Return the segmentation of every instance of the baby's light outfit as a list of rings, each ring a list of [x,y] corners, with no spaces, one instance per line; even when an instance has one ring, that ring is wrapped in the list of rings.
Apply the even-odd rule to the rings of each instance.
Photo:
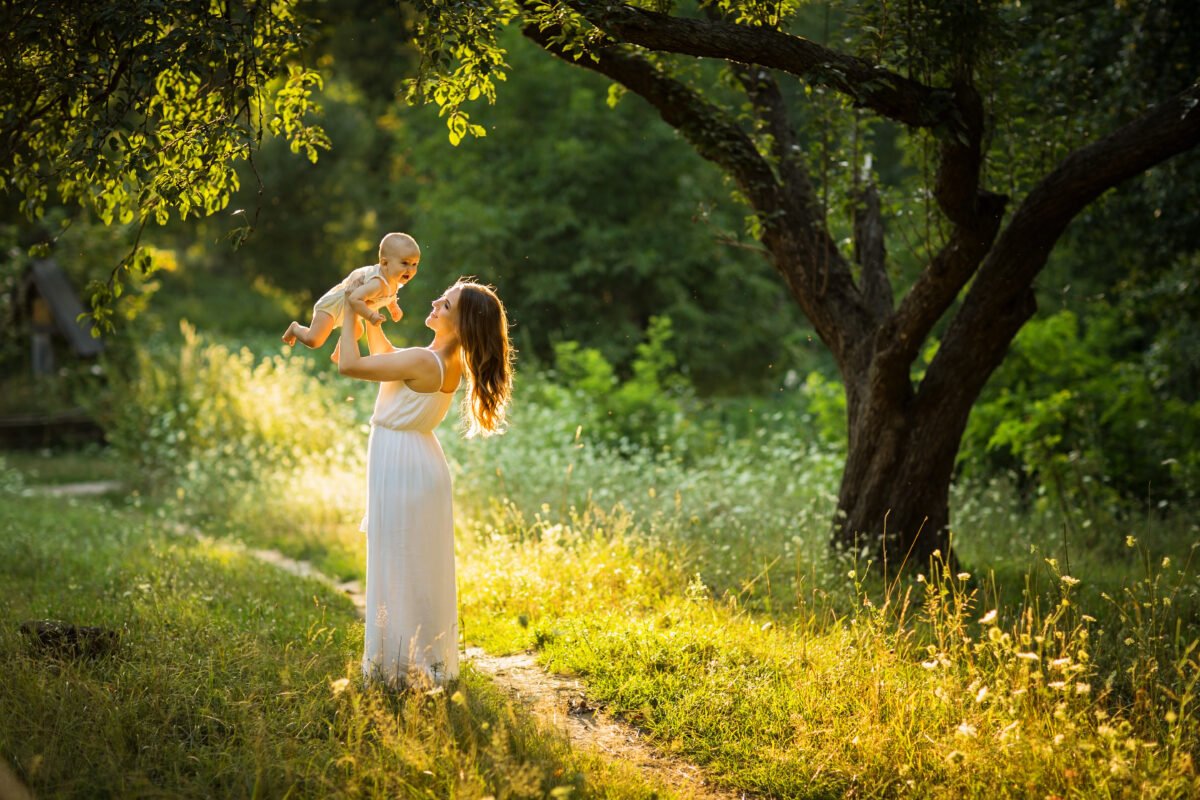
[[[313,308],[313,315],[322,310],[333,318],[335,326],[342,326],[346,305],[345,289],[351,279],[358,275],[362,275],[365,283],[371,280],[378,280],[387,285],[386,279],[383,275],[380,265],[376,264],[358,268],[354,270],[342,281],[333,287],[317,300]],[[367,301],[368,307],[375,311],[390,304],[397,297],[394,293]]]

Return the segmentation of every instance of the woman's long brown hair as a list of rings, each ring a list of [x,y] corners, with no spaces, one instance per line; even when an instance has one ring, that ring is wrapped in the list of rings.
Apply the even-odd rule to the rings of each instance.
[[[458,327],[464,365],[468,380],[463,416],[466,436],[488,436],[503,432],[506,412],[511,398],[512,388],[514,351],[509,341],[507,313],[502,303],[491,287],[461,279],[456,285],[460,290],[458,302]]]

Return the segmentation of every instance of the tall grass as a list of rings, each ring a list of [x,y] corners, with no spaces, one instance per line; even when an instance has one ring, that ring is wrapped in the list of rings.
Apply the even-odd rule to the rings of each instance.
[[[885,583],[852,555],[832,556],[826,542],[840,464],[837,451],[805,436],[789,415],[764,403],[740,421],[717,420],[681,431],[677,418],[647,447],[590,435],[597,408],[538,376],[523,375],[510,432],[487,442],[461,441],[448,423],[441,433],[455,475],[461,628],[467,641],[503,651],[535,646],[551,665],[585,674],[593,691],[667,745],[711,767],[731,785],[783,796],[985,796],[1181,797],[1200,789],[1192,764],[1199,742],[1196,712],[1198,583],[1190,552],[1200,533],[1186,509],[1149,509],[1144,515],[1099,518],[1084,526],[1078,509],[1067,520],[1058,504],[1034,504],[1005,477],[955,488],[956,543],[969,573],[951,574],[943,562],[911,566]],[[260,382],[306,387],[313,402],[340,422],[333,458],[313,458],[305,421],[289,423],[283,405],[254,408],[275,415],[259,449],[210,450],[195,471],[172,469],[167,502],[217,516],[212,527],[315,559],[338,574],[362,574],[361,462],[367,399],[360,384],[313,378],[294,365],[262,368],[196,339],[183,345],[235,363],[236,391],[261,396]],[[174,369],[162,358],[146,368]]]
[[[253,558],[235,544],[170,535],[156,517],[90,502],[20,496],[7,480],[0,490],[0,641],[0,756],[41,797],[173,797],[416,798],[650,797],[661,790],[569,748],[560,736],[540,729],[485,679],[467,667],[458,682],[442,692],[396,694],[363,685],[357,672],[363,632],[348,601],[319,582],[296,578]],[[121,634],[114,653],[89,660],[37,649],[17,631],[20,620],[50,618],[103,626]]]

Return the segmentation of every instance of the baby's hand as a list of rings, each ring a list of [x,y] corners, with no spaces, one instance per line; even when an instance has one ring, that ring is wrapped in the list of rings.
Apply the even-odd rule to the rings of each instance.
[[[368,318],[367,316],[367,321],[374,325],[380,325],[386,319],[383,315],[376,312],[372,312]]]
[[[403,312],[400,308],[396,299],[394,297],[391,302],[387,306],[389,312],[392,318],[393,322],[399,322],[403,316]]]

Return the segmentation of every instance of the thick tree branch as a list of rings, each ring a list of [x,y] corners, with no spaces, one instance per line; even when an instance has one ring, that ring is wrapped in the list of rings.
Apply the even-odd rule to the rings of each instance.
[[[825,212],[814,191],[804,158],[786,104],[774,75],[765,68],[735,62],[730,65],[748,97],[760,122],[770,136],[772,154],[782,189],[788,194],[792,206],[802,214],[801,226],[820,242],[814,241],[810,248],[815,252],[836,253],[836,246],[829,235],[825,220]],[[821,270],[827,269],[829,265],[822,265]]]
[[[1086,206],[1115,185],[1200,144],[1200,81],[1184,92],[1159,105],[1114,132],[1071,153],[1030,191],[1010,220],[983,263],[961,307],[954,316],[922,384],[920,394],[935,404],[945,391],[977,393],[1002,360],[1013,337],[1036,308],[1031,286],[1068,223]],[[965,364],[983,365],[985,369],[963,369]]]
[[[1003,195],[982,193],[977,202],[979,210],[972,227],[961,225],[955,226],[948,241],[919,275],[901,301],[896,311],[879,329],[876,341],[880,369],[893,371],[907,380],[908,370],[920,347],[932,328],[954,301],[986,256],[995,239],[1007,201]]]
[[[617,45],[594,48],[586,55],[564,50],[555,40],[561,33],[554,25],[543,29],[535,25],[526,25],[522,33],[551,54],[575,66],[586,68],[604,75],[642,97],[658,110],[665,121],[685,136],[701,156],[718,164],[737,181],[753,207],[764,215],[782,211],[782,195],[774,173],[745,132],[721,109],[644,58]]]
[[[943,131],[938,169],[934,187],[934,197],[943,213],[953,224],[969,228],[976,228],[979,196],[978,187],[982,160],[983,106],[977,91],[969,85],[961,84],[954,88],[958,113],[954,126]]]
[[[855,102],[891,119],[913,126],[925,127],[954,122],[955,97],[951,92],[930,87],[856,57],[849,56],[801,37],[765,28],[737,24],[720,20],[683,18],[632,7],[593,0],[571,0],[571,5],[592,23],[616,39],[657,51],[723,59],[777,69],[807,80],[827,85],[853,98]]]
[[[762,241],[772,255],[773,264],[787,283],[795,299],[836,358],[841,360],[855,341],[853,334],[868,316],[848,268],[829,236],[815,226],[821,217],[813,218],[813,209],[794,202],[795,198],[781,186],[772,169],[740,126],[723,111],[643,57],[618,45],[594,47],[584,56],[561,49],[559,28],[525,25],[522,33],[555,57],[604,75],[651,102],[665,121],[685,136],[701,156],[718,164],[735,179],[762,224]]]
[[[955,89],[961,114],[958,129],[944,133],[934,191],[939,207],[954,226],[949,239],[917,278],[896,311],[879,329],[876,336],[877,357],[872,366],[872,386],[892,396],[910,392],[909,370],[921,344],[973,275],[993,244],[1007,203],[1007,197],[978,190],[982,154],[983,114],[981,99],[973,87],[961,83]]]

